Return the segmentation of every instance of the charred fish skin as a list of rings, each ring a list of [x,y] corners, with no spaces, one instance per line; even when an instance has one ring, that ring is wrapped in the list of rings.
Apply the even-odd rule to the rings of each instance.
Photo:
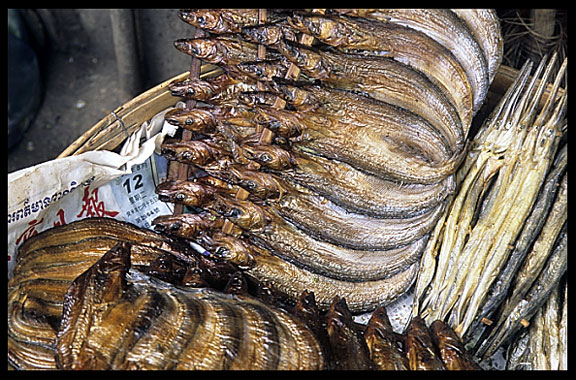
[[[69,290],[65,303],[65,311],[58,339],[58,352],[57,361],[60,368],[121,369],[136,368],[173,369],[272,369],[281,368],[304,369],[321,369],[324,365],[324,358],[319,345],[312,333],[301,322],[278,309],[272,309],[256,300],[239,296],[227,295],[208,289],[180,289],[159,280],[152,281],[145,275],[129,269],[128,253],[112,249],[95,265],[76,280]],[[118,339],[108,343],[109,337],[101,334],[114,330]],[[263,345],[261,341],[267,341],[270,345]],[[145,354],[153,352],[152,358]]]
[[[433,341],[438,348],[442,361],[447,370],[481,370],[481,368],[474,360],[465,348],[463,343],[452,329],[442,321],[436,320],[430,325],[430,329]]]
[[[378,307],[373,313],[368,323],[364,332],[364,336],[370,353],[370,357],[377,369],[382,370],[409,370],[408,360],[402,348],[403,344],[402,341],[393,330],[388,317],[385,307]]]
[[[412,319],[405,332],[406,336],[405,340],[406,344],[406,353],[411,371],[412,370],[443,370],[445,368],[435,347],[429,330],[424,321],[421,317],[417,316]]]

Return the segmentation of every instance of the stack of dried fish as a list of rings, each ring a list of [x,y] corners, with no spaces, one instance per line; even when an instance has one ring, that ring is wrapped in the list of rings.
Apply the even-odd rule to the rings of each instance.
[[[415,312],[429,321],[438,319],[448,321],[480,357],[487,358],[522,328],[527,326],[554,289],[567,268],[567,143],[563,144],[566,128],[567,91],[560,88],[567,66],[566,59],[550,86],[551,70],[557,59],[555,55],[548,61],[544,58],[531,77],[532,62],[528,62],[520,71],[516,80],[493,113],[486,121],[473,141],[471,151],[457,174],[459,191],[454,195],[450,208],[434,231],[424,253],[416,287]],[[548,85],[549,91],[546,101],[541,100]]]
[[[392,329],[384,307],[377,308],[367,326],[356,325],[344,298],[335,297],[326,313],[320,313],[313,294],[304,291],[293,308],[282,304],[272,289],[265,283],[250,284],[236,266],[212,260],[197,254],[182,242],[127,223],[105,218],[90,218],[46,230],[22,244],[14,273],[8,284],[8,368],[25,369],[418,369],[479,369],[452,330],[439,321],[432,324],[429,330],[420,318],[415,318],[404,334],[396,334]]]
[[[325,366],[323,350],[314,334],[296,314],[292,315],[270,303],[243,294],[235,275],[238,269],[229,264],[215,262],[199,255],[177,240],[125,223],[106,218],[89,218],[44,231],[25,242],[19,249],[18,261],[8,285],[8,365],[18,369],[100,369],[143,368],[154,369],[187,368],[317,369]],[[314,315],[314,302],[301,302],[296,313]],[[263,299],[268,294],[264,285],[257,288]]]
[[[191,141],[166,141],[161,150],[166,157],[193,166],[195,174],[190,178],[165,182],[156,189],[161,200],[186,205],[191,213],[160,217],[154,222],[158,230],[196,241],[215,256],[233,262],[259,281],[269,281],[276,290],[295,300],[304,290],[313,291],[321,308],[328,308],[335,296],[344,297],[353,312],[371,310],[396,299],[412,285],[417,271],[420,255],[455,186],[455,172],[465,156],[466,139],[473,116],[482,103],[500,62],[502,44],[495,12],[483,10],[314,10],[303,12],[268,10],[265,14],[256,9],[202,10],[181,10],[181,19],[205,31],[208,36],[175,41],[178,50],[224,69],[222,75],[204,80],[191,79],[170,85],[173,94],[197,101],[195,107],[166,112],[166,120],[193,133]]]

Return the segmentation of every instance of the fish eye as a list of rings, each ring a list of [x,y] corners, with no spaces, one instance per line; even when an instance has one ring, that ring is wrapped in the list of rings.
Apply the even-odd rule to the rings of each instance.
[[[192,156],[191,152],[187,151],[186,151],[182,153],[182,158],[186,160],[190,160],[192,157]]]
[[[191,118],[187,118],[185,122],[186,125],[192,125],[193,123],[193,119]]]
[[[204,17],[202,16],[198,16],[197,19],[197,23],[200,25],[205,25],[206,21]]]
[[[185,195],[182,193],[178,193],[175,195],[175,199],[178,201],[183,201],[185,199]]]
[[[179,230],[181,228],[181,224],[179,223],[174,223],[171,225],[171,229],[174,230]]]
[[[268,153],[264,153],[259,156],[261,157],[259,157],[261,161],[266,163],[272,161],[272,155],[271,157]]]
[[[218,256],[226,256],[228,254],[229,250],[228,248],[224,247],[221,246],[216,249],[215,254]]]
[[[246,187],[248,187],[248,189],[253,190],[257,188],[257,184],[253,181],[247,181],[246,183]]]
[[[186,94],[189,95],[195,95],[195,92],[193,88],[192,87],[188,87],[186,91]]]

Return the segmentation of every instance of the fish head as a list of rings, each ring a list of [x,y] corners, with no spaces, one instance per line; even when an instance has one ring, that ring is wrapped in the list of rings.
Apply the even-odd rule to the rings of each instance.
[[[212,198],[215,193],[215,189],[209,187],[192,181],[180,180],[170,180],[159,184],[156,188],[156,193],[160,201],[182,204],[191,207],[196,207],[204,205]]]
[[[295,112],[264,106],[255,107],[257,114],[255,118],[257,123],[279,135],[287,138],[299,136],[301,133],[303,128],[298,116]]]
[[[274,144],[261,144],[257,143],[255,144],[243,144],[242,147],[245,157],[260,164],[261,165],[276,170],[283,170],[292,167],[293,161],[290,152]]]
[[[155,218],[152,222],[156,231],[170,235],[185,238],[191,238],[196,236],[203,231],[216,228],[220,228],[223,224],[222,218],[216,216],[208,213],[193,214],[185,213],[186,214],[168,215],[162,215]]]
[[[208,100],[218,93],[219,89],[214,86],[209,82],[203,80],[197,79],[187,79],[183,81],[175,81],[169,84],[169,89],[172,96],[185,97],[189,99],[193,99],[199,101],[204,101]]]
[[[285,37],[281,26],[272,24],[263,24],[265,25],[260,25],[244,27],[241,32],[242,36],[247,40],[251,42],[260,44],[265,45],[272,45],[278,42]]]
[[[179,17],[184,21],[189,24],[209,32],[219,33],[238,32],[237,28],[234,28],[232,24],[225,19],[221,11],[216,9],[183,9],[179,11]]]
[[[254,264],[254,254],[249,245],[239,238],[217,231],[212,232],[214,233],[203,235],[201,238],[200,245],[205,245],[215,258],[231,262],[238,265],[242,269],[250,269]]]
[[[174,45],[179,51],[204,61],[214,64],[227,63],[227,48],[222,41],[212,37],[199,37],[201,38],[183,39],[174,40]]]
[[[248,91],[238,94],[238,100],[244,104],[249,105],[247,106],[253,107],[257,105],[264,105],[271,106],[275,104],[277,96],[275,93],[267,91]]]
[[[309,76],[315,79],[323,79],[328,77],[332,70],[332,66],[315,50],[306,46],[289,41],[283,40],[276,44],[275,46],[278,51],[291,62],[296,65]]]
[[[342,22],[338,18],[320,15],[315,15],[297,14],[288,18],[288,23],[296,29],[300,31],[314,36],[323,42],[333,46],[339,46],[346,41],[351,32],[347,26]]]
[[[302,111],[311,111],[317,109],[320,105],[320,103],[316,97],[309,91],[301,86],[289,84],[282,84],[275,87],[282,94],[282,98],[299,110]]]
[[[352,316],[345,299],[337,296],[335,296],[333,301],[326,315],[326,330],[329,336],[338,336],[345,337],[347,333],[349,323],[352,321]]]
[[[196,132],[205,132],[211,130],[217,123],[216,117],[208,110],[198,108],[189,110],[177,108],[166,112],[165,119],[168,123]]]
[[[231,165],[226,172],[227,179],[231,182],[245,189],[252,194],[261,199],[275,199],[281,197],[284,191],[283,191],[282,187],[274,177],[273,175],[262,171],[246,169],[243,165]]]
[[[161,154],[168,159],[190,164],[203,165],[208,163],[214,160],[215,154],[214,148],[202,141],[198,140],[190,140],[192,141],[181,142],[163,143],[161,147]]]
[[[277,77],[285,77],[288,67],[283,60],[275,59],[268,59],[270,60],[248,61],[239,62],[235,67],[253,79],[270,81]]]
[[[247,230],[259,230],[265,227],[268,223],[268,218],[263,208],[250,201],[234,199],[225,197],[217,196],[211,206],[214,211],[227,218],[236,225],[241,228]]]

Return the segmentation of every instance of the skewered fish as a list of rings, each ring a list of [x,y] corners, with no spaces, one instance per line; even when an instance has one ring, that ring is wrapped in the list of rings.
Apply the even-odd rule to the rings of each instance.
[[[469,78],[464,70],[451,51],[421,32],[405,26],[391,23],[376,23],[361,19],[354,19],[334,16],[306,15],[296,15],[290,18],[291,25],[304,33],[308,33],[323,42],[341,49],[384,52],[382,53],[408,65],[424,73],[447,93],[458,108],[459,113],[464,120],[471,120],[473,105],[480,94],[472,91]],[[420,49],[412,48],[416,44]],[[441,55],[444,59],[438,60]]]
[[[341,9],[334,10],[349,16],[362,17],[376,20],[386,23],[393,23],[406,26],[424,33],[442,45],[447,47],[466,71],[470,84],[475,95],[474,112],[478,111],[488,91],[488,85],[491,81],[488,76],[488,65],[482,48],[476,40],[472,31],[452,11],[443,9]]]
[[[200,243],[216,256],[231,262],[245,264],[245,274],[262,282],[269,282],[274,284],[275,290],[291,299],[296,299],[304,291],[314,292],[318,306],[322,309],[327,309],[335,296],[345,298],[351,313],[359,312],[372,309],[381,304],[388,304],[406,291],[411,285],[419,263],[413,264],[403,271],[385,279],[373,281],[352,282],[335,279],[303,268],[296,263],[278,257],[268,250],[241,239],[221,233],[213,233],[202,236]]]

